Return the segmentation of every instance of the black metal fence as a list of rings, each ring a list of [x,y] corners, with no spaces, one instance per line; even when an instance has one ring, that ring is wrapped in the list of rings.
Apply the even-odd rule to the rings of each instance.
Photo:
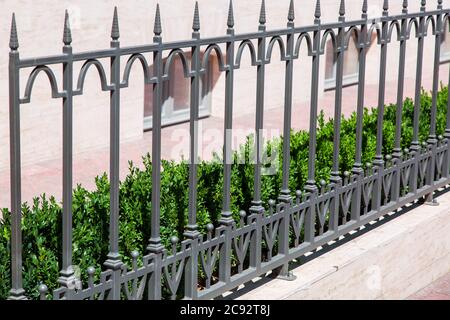
[[[341,0],[338,22],[322,24],[320,0],[316,2],[313,25],[295,28],[293,0],[289,8],[287,28],[270,31],[266,30],[265,4],[262,0],[258,32],[238,35],[234,32],[233,6],[230,2],[226,36],[201,39],[198,4],[195,8],[192,40],[163,43],[159,6],[156,10],[153,44],[125,48],[120,46],[118,15],[115,9],[111,35],[111,48],[92,52],[72,53],[71,32],[66,12],[63,53],[55,56],[23,59],[19,57],[19,46],[14,15],[11,28],[9,73],[10,93],[11,221],[12,279],[11,299],[26,299],[22,281],[20,118],[20,106],[29,102],[34,81],[42,71],[49,79],[53,98],[63,100],[63,233],[62,268],[59,280],[60,288],[53,292],[53,299],[161,299],[163,288],[174,298],[181,295],[188,299],[210,299],[277,268],[281,276],[289,278],[288,262],[378,218],[422,197],[432,203],[433,191],[450,183],[450,111],[443,139],[436,137],[436,119],[440,49],[444,25],[450,21],[450,9],[443,9],[442,0],[437,0],[437,10],[426,11],[426,1],[422,0],[420,13],[408,13],[408,1],[403,1],[403,13],[392,17],[388,12],[388,0],[384,1],[382,16],[371,20],[367,15],[367,0],[363,1],[361,20],[345,21],[345,0]],[[173,239],[173,248],[164,248],[160,236],[161,113],[163,83],[169,80],[169,68],[176,58],[181,60],[185,75],[191,82],[190,109],[190,160],[197,157],[197,126],[199,103],[199,82],[213,54],[218,58],[220,71],[225,73],[225,90],[223,210],[219,227],[209,226],[207,234],[200,233],[196,222],[197,166],[194,160],[189,163],[189,215],[184,240]],[[99,281],[94,281],[94,268],[88,268],[89,284],[84,288],[78,287],[72,263],[72,154],[73,97],[83,94],[85,75],[92,66],[97,70],[101,81],[101,89],[110,93],[110,233],[109,254]],[[263,129],[265,67],[269,64],[274,46],[279,46],[281,58],[285,63],[285,88],[282,191],[277,202],[273,201],[266,212],[261,199],[261,135],[256,135],[256,158],[254,180],[254,199],[248,215],[241,214],[241,223],[234,222],[230,206],[231,166],[231,137],[228,133],[232,130],[234,71],[239,69],[242,55],[247,48],[253,64],[257,69],[256,133]],[[135,62],[141,64],[145,83],[151,85],[153,95],[151,236],[146,253],[138,267],[138,254],[133,255],[131,268],[124,264],[119,253],[119,131],[120,91],[128,87],[131,68]],[[308,56],[312,59],[308,179],[304,192],[292,193],[288,186],[290,162],[290,137],[294,62],[299,59],[302,45],[307,47]],[[331,184],[319,187],[315,179],[315,167],[319,77],[319,60],[324,54],[327,39],[331,39],[337,63],[334,126],[334,148]],[[339,155],[344,54],[352,36],[356,37],[359,60],[356,137],[356,153],[352,173],[343,175],[339,171]],[[380,65],[376,157],[372,166],[362,166],[363,116],[366,56],[372,35],[376,35],[381,55]],[[395,32],[400,46],[395,146],[392,156],[382,157],[383,122],[387,51]],[[414,33],[418,44],[412,145],[406,153],[401,150],[401,132],[406,43]],[[425,146],[419,143],[420,99],[424,39],[429,32],[435,39],[432,101],[429,138]],[[20,69],[32,68],[22,96],[19,81]],[[58,84],[51,66],[63,67],[62,89]],[[83,63],[77,83],[73,83],[75,61]],[[276,242],[278,247],[274,254],[262,258],[262,247],[273,248]],[[108,81],[101,59],[110,59],[110,77]],[[205,275],[206,288],[198,289],[200,270]],[[121,56],[128,58],[123,74],[120,67]],[[43,300],[48,293],[45,284],[39,287]],[[144,53],[154,55],[151,69]],[[237,270],[232,269],[232,255],[237,259]],[[188,65],[185,50],[190,51],[192,62]],[[217,277],[213,277],[214,269],[218,269]],[[295,239],[292,244],[289,240],[291,234]]]

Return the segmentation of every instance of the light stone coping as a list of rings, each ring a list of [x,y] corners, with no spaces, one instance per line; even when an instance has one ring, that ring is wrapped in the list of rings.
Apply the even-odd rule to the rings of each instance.
[[[293,270],[293,274],[298,278],[294,281],[274,280],[269,281],[235,298],[247,300],[337,299],[405,299],[444,275],[450,272],[450,192],[437,197],[440,205],[435,207],[424,205],[419,206],[355,238],[344,244],[325,253]]]

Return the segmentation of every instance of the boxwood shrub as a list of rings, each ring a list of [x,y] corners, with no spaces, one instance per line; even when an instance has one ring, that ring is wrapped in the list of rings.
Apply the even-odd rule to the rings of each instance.
[[[38,298],[37,286],[44,282],[51,290],[56,289],[61,255],[61,205],[54,197],[43,194],[29,203],[23,203],[23,266],[24,286],[30,298]],[[79,269],[82,280],[86,282],[86,268],[93,266],[100,270],[108,252],[109,194],[109,181],[105,173],[95,178],[96,188],[90,191],[79,185],[73,190],[73,262]],[[151,177],[152,165],[149,153],[143,157],[143,166],[139,167],[129,161],[129,173],[120,184],[120,250],[124,261],[130,263],[130,254],[134,249],[144,253],[150,234],[151,200],[152,181]],[[167,246],[171,236],[176,235],[181,239],[187,220],[188,194],[188,165],[186,161],[177,162],[163,160],[162,164],[161,187],[161,235],[163,243]],[[223,168],[219,155],[214,155],[214,161],[201,161],[198,168],[198,226],[203,232],[208,223],[217,224],[221,212],[223,185]],[[253,191],[253,166],[250,162],[242,163],[239,159],[251,157],[253,137],[249,136],[246,142],[234,154],[235,163],[232,167],[231,199],[234,218],[239,222],[239,210],[250,208]],[[291,156],[289,188],[293,191],[302,189],[307,177],[309,133],[303,130],[291,132]],[[333,119],[326,119],[322,112],[318,119],[317,140],[316,173],[317,181],[329,179],[332,164],[333,146]],[[3,209],[0,224],[0,299],[7,298],[10,285],[10,211]],[[340,158],[340,172],[349,171],[354,163],[356,116],[354,112],[347,118],[342,118]],[[269,199],[276,199],[280,191],[282,172],[282,137],[267,142],[266,149],[278,148],[280,169],[275,174],[262,176],[262,199],[266,205]],[[372,161],[375,155],[376,139],[377,109],[364,109],[363,130],[363,163]],[[391,154],[394,144],[396,106],[391,104],[385,107],[383,131],[383,154]],[[413,101],[408,98],[404,101],[402,128],[402,148],[409,147],[412,139]],[[428,137],[430,121],[431,97],[429,93],[421,92],[420,140],[425,141]],[[445,131],[448,92],[446,87],[442,87],[438,94],[437,133],[441,135]]]

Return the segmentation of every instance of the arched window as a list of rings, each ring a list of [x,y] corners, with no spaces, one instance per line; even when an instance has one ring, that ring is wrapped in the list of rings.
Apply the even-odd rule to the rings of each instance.
[[[161,118],[162,126],[165,126],[190,120],[190,79],[184,77],[183,67],[180,59],[177,57],[170,67],[169,74],[169,80],[164,82],[162,90],[162,113]],[[212,55],[209,64],[205,73],[200,80],[200,98],[199,117],[205,117],[210,115],[211,109],[211,93],[213,85],[213,72],[217,72],[217,62],[214,55]],[[152,127],[153,103],[152,84],[145,86],[144,105],[144,130],[150,130]],[[191,58],[190,53],[184,53],[190,66]],[[167,59],[163,59],[164,65]],[[201,60],[203,57],[203,53],[201,53]],[[152,66],[150,68],[152,73]]]
[[[343,85],[346,86],[353,85],[358,83],[358,72],[359,68],[358,49],[356,45],[357,41],[356,36],[352,33],[352,37],[349,42],[348,49],[345,51],[344,56],[343,81]],[[334,51],[331,39],[327,41],[326,49],[325,90],[331,90],[335,89],[336,83],[336,70],[337,62],[336,55]]]

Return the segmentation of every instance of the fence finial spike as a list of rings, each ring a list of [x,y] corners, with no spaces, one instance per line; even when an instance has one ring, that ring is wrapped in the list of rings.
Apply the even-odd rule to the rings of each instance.
[[[11,50],[17,50],[19,46],[17,31],[15,16],[15,13],[12,14],[11,28],[10,35],[10,39],[9,46]]]
[[[389,0],[384,0],[383,7],[383,11],[387,12],[389,9]]]
[[[113,20],[111,32],[111,38],[114,40],[118,40],[120,36],[119,27],[119,22],[118,17],[117,6],[115,6],[114,9]]]
[[[339,15],[342,17],[345,16],[345,10],[346,12],[345,4],[345,0],[341,0],[340,5],[339,11]]]
[[[442,6],[443,0],[438,0],[438,4],[437,8],[440,9],[442,9]]]
[[[64,30],[63,41],[66,46],[70,46],[70,45],[72,42],[72,32],[70,29],[70,24],[69,13],[66,9],[66,11],[64,19]]]
[[[315,13],[314,15],[316,19],[320,19],[321,15],[321,7],[320,0],[317,0],[316,2]]]
[[[402,5],[403,9],[407,9],[408,7],[408,0],[403,0],[403,4]]]
[[[160,36],[162,32],[161,22],[160,11],[159,2],[156,7],[156,10],[154,24],[154,29],[153,31],[155,35]]]
[[[65,12],[64,30],[63,37],[63,41],[65,45],[70,45],[72,41],[72,38],[70,25],[69,14],[67,10]]]
[[[233,5],[232,0],[230,0],[229,5],[228,16],[227,20],[227,24],[228,28],[233,28],[234,26],[234,16]]]
[[[260,25],[265,25],[266,21],[266,15],[265,4],[265,0],[262,0],[261,5],[260,11],[259,20]]]
[[[426,0],[421,0],[421,9],[425,9],[426,5]]]
[[[290,1],[288,17],[288,21],[293,22],[295,18],[294,1],[292,0]]]
[[[364,0],[363,3],[362,10],[363,14],[366,14],[368,9],[368,4],[367,0]]]
[[[196,0],[195,5],[194,15],[192,28],[194,32],[198,32],[200,29],[200,19],[199,15],[198,0],[197,2]]]
[[[406,0],[404,0],[402,4],[402,12],[403,14],[407,14],[408,12],[408,1]]]

